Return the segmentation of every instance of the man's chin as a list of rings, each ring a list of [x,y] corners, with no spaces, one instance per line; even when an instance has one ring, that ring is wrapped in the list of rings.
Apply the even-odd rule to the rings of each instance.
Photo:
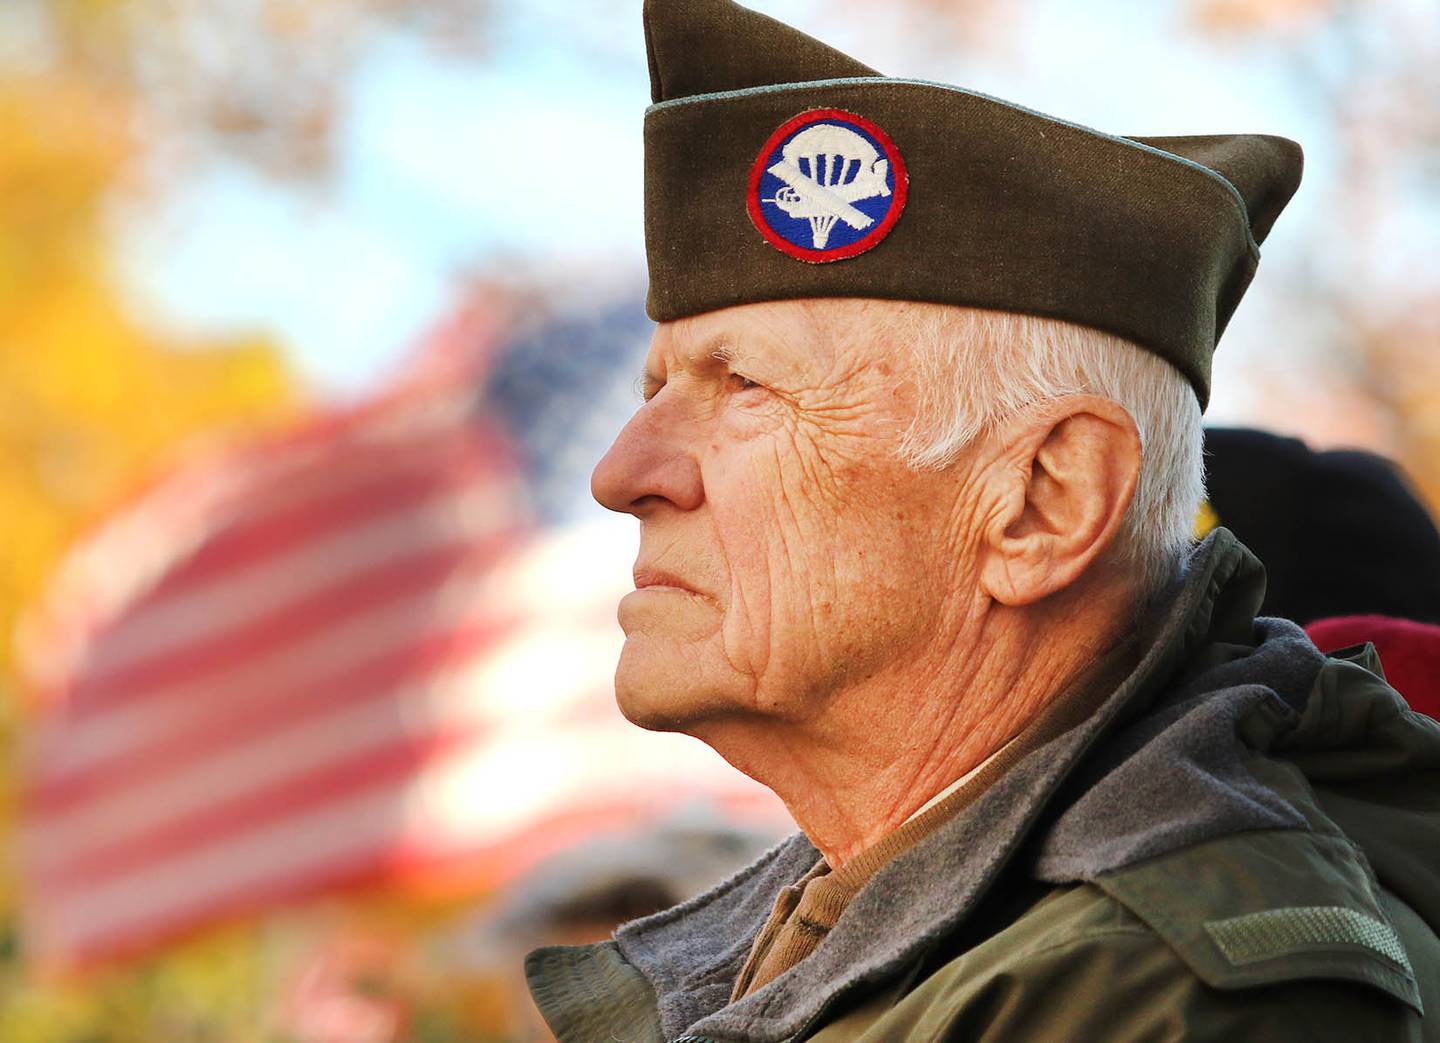
[[[631,723],[650,731],[691,733],[697,725],[725,711],[725,699],[704,683],[696,656],[681,657],[662,654],[654,647],[647,648],[632,640],[625,643],[615,675],[616,702],[621,712]]]
[[[641,678],[626,677],[623,670],[617,670],[615,689],[617,705],[624,717],[633,724],[644,729],[659,732],[685,732],[696,717],[691,706],[688,692]]]
[[[617,685],[616,694],[617,704],[623,716],[631,723],[643,729],[658,732],[684,732],[685,715],[677,713],[673,704],[628,692]]]

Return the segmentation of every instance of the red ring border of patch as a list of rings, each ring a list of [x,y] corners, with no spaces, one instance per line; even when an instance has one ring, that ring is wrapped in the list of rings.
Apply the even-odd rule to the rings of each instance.
[[[857,114],[837,108],[824,108],[805,111],[782,124],[762,146],[751,168],[747,190],[747,211],[752,222],[766,241],[785,254],[809,263],[826,263],[854,257],[875,247],[889,234],[904,210],[908,195],[908,171],[898,148],[886,132],[873,122]],[[848,245],[822,250],[799,246],[780,236],[766,221],[760,207],[759,189],[768,158],[783,140],[808,125],[826,119],[852,122],[872,136],[883,148],[894,176],[893,200],[886,215],[877,226],[860,239]]]

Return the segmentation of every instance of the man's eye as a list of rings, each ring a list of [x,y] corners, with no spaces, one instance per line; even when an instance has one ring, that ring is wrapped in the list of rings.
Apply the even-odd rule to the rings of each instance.
[[[744,391],[762,387],[758,383],[740,374],[733,373],[729,375],[729,379],[732,389],[739,391]]]

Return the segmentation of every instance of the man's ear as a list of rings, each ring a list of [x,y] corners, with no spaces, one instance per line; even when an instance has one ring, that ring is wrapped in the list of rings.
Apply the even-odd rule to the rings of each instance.
[[[1034,603],[1074,583],[1113,542],[1136,489],[1142,457],[1140,433],[1128,412],[1112,400],[1090,395],[1071,395],[1043,403],[995,430],[996,465],[988,469],[989,501],[982,541],[981,586],[997,602],[1014,606]]]

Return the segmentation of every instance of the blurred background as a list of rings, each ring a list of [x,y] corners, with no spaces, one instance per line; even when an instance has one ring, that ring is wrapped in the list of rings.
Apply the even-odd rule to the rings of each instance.
[[[647,338],[641,229],[641,116],[649,91],[636,0],[3,0],[0,10],[0,756],[0,1039],[15,1043],[523,1040],[543,1038],[518,990],[519,957],[535,943],[603,937],[612,924],[692,895],[787,832],[783,809],[696,742],[631,729],[611,705],[615,600],[627,587],[636,533],[588,500],[588,471],[635,403],[634,381]],[[753,4],[891,73],[955,82],[1119,134],[1280,132],[1306,147],[1305,183],[1266,244],[1261,272],[1220,346],[1210,420],[1275,428],[1322,446],[1365,446],[1399,459],[1431,506],[1440,501],[1440,16],[1432,0],[886,0],[756,0]]]

